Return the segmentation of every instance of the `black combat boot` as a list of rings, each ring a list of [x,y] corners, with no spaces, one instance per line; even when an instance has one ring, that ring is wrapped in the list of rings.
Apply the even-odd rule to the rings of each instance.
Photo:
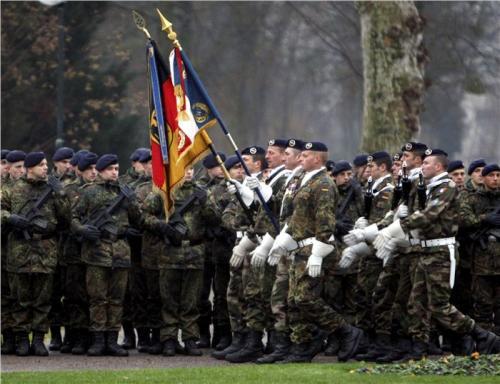
[[[212,352],[211,356],[217,359],[222,360],[226,357],[226,355],[234,353],[240,350],[245,347],[246,341],[246,333],[242,332],[234,332],[233,335],[231,344],[226,348],[220,351],[216,351]]]
[[[167,339],[163,344],[163,346],[162,355],[165,356],[169,357],[177,355],[176,354],[176,344],[175,340],[171,339]]]
[[[51,334],[51,338],[49,346],[49,350],[52,351],[58,351],[61,349],[62,343],[61,330],[60,326],[51,326],[50,329]]]
[[[325,356],[333,356],[337,355],[338,351],[339,351],[340,347],[339,341],[337,335],[334,333],[332,333],[328,336],[327,343],[324,353]]]
[[[122,324],[124,335],[123,342],[121,345],[122,348],[127,350],[136,348],[136,337],[134,328],[132,324],[127,322]]]
[[[108,331],[106,337],[107,335],[106,348],[106,354],[111,356],[124,357],[129,355],[127,350],[117,343],[118,339],[118,331]]]
[[[137,349],[139,353],[148,353],[152,342],[150,332],[150,328],[144,328],[140,327],[142,328],[137,328],[138,341],[137,342]],[[158,340],[159,338],[159,328],[158,330]],[[161,348],[160,346],[160,352],[158,353],[161,353]]]
[[[17,356],[29,356],[30,352],[30,345],[28,332],[18,332],[15,334],[16,338],[16,348],[15,352]]]
[[[424,358],[428,355],[428,343],[423,342],[418,340],[414,341],[413,340],[411,351],[404,356],[400,359],[394,362],[398,364],[405,363],[412,360],[414,361],[418,361],[423,359]]]
[[[62,345],[60,349],[60,352],[64,354],[73,352],[72,351],[72,349],[74,345],[75,337],[76,337],[75,332],[76,331],[71,328],[67,327],[65,327],[65,331],[64,338]]]
[[[312,347],[311,346],[311,342],[304,342],[306,343],[294,344],[290,347],[289,352],[284,358],[285,359],[275,362],[278,364],[301,363],[310,363],[312,360],[311,351]]]
[[[93,342],[92,344],[87,351],[87,355],[90,356],[103,356],[105,351],[105,336],[104,332],[100,331],[97,331],[92,333]]]
[[[474,352],[475,348],[475,344],[474,340],[470,334],[466,334],[461,336],[455,336],[455,338],[450,338],[450,347],[452,355],[461,356],[470,356]]]
[[[348,360],[356,354],[359,344],[363,336],[363,331],[356,327],[346,324],[338,329],[337,333],[339,338],[340,344],[340,348],[337,357],[339,362],[344,362]]]
[[[361,361],[366,361],[371,362],[375,361],[379,358],[385,356],[391,349],[391,340],[389,335],[381,335],[376,335],[375,342],[371,347],[367,353],[363,354],[357,354],[355,357],[356,360]]]
[[[274,350],[271,354],[264,356],[254,361],[258,364],[271,364],[283,360],[289,355],[291,346],[292,345],[288,334],[284,332],[276,332],[275,337],[275,345]]]
[[[10,329],[5,329],[2,334],[3,336],[3,342],[1,348],[1,354],[4,355],[10,355],[15,354],[16,349],[15,346],[15,336],[13,330],[9,328]]]
[[[443,352],[440,345],[439,334],[435,332],[431,332],[429,340],[428,353],[430,355],[441,355],[444,353]]]
[[[231,343],[232,340],[230,327],[228,326],[220,326],[218,332],[220,336],[219,341],[215,347],[216,352],[217,351],[221,351],[228,347]],[[201,340],[201,335],[200,338]]]
[[[490,354],[493,350],[497,341],[498,341],[498,337],[492,332],[486,330],[480,327],[479,325],[475,324],[471,332],[472,337],[476,340],[476,347],[477,351],[481,354]]]
[[[47,356],[50,354],[49,353],[44,343],[44,340],[45,332],[41,331],[34,331],[33,333],[33,337],[31,347],[31,354],[35,355],[36,356]]]
[[[86,353],[87,349],[87,333],[85,329],[75,329],[73,330],[72,330],[74,342],[73,341],[73,346],[70,352],[74,355],[82,355]]]
[[[274,329],[270,329],[272,330],[266,330],[267,334],[267,340],[266,345],[264,350],[264,354],[270,354],[274,351],[275,337],[275,333]]]
[[[245,345],[242,349],[236,352],[226,355],[225,359],[230,362],[235,363],[239,363],[252,362],[263,356],[262,331],[257,331],[251,330],[248,335],[247,340]]]
[[[410,353],[412,345],[411,340],[407,338],[398,338],[393,347],[388,349],[386,353],[382,356],[376,359],[375,362],[381,364],[390,363],[394,361],[402,359],[406,354]]]
[[[158,328],[153,328],[152,330],[151,337],[151,341],[149,349],[149,354],[156,355],[158,355],[162,353],[163,346],[160,340],[160,329]],[[138,345],[138,351],[139,349],[139,343]]]
[[[198,323],[200,333],[200,337],[197,344],[198,344],[198,348],[210,348],[211,344],[210,325],[210,318],[204,317],[200,317]],[[215,333],[214,335],[214,341],[215,339]]]
[[[190,339],[185,341],[184,342],[184,354],[190,356],[202,356],[202,352],[198,347],[196,342],[195,339]]]

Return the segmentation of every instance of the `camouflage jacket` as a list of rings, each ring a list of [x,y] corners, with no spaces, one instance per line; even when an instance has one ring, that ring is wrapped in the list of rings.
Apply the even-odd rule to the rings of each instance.
[[[124,174],[120,175],[119,180],[120,183],[128,185],[132,188],[134,188],[134,184],[138,182],[138,180],[141,176],[141,174],[136,171],[133,167],[131,167],[127,169],[127,170]]]
[[[422,239],[436,239],[441,238],[454,237],[458,229],[458,218],[457,218],[459,207],[457,196],[457,190],[454,182],[449,178],[447,172],[435,177],[427,186],[427,199],[425,209],[415,211],[410,215],[400,221],[402,229],[406,232],[410,232],[411,237]],[[442,251],[442,247],[427,247],[422,249],[423,252],[430,253]]]
[[[280,222],[280,226],[282,229],[288,221],[292,215],[293,211],[293,200],[295,196],[299,189],[301,181],[305,173],[302,168],[297,168],[290,176],[284,187],[283,198],[282,197],[281,209],[279,218]]]
[[[392,179],[391,175],[387,175],[380,178],[375,181],[372,187],[372,191],[373,195],[369,219],[369,223],[376,223],[382,220],[391,209],[392,199],[394,188],[391,183]]]
[[[62,191],[57,193],[53,192],[49,199],[40,209],[41,216],[49,223],[43,231],[30,231],[31,239],[27,240],[21,231],[11,230],[8,235],[7,268],[8,272],[23,273],[53,273],[57,264],[58,253],[57,248],[57,233],[68,227],[71,220],[71,215],[69,203],[66,194]],[[6,192],[2,191],[1,212],[3,228],[10,214],[25,214],[39,197],[47,189],[47,182],[42,180],[37,181],[24,177],[15,182]]]
[[[82,260],[89,265],[123,268],[129,267],[131,262],[130,248],[124,235],[127,228],[130,226],[137,228],[141,228],[141,214],[139,204],[135,198],[128,199],[126,198],[112,215],[113,221],[117,228],[118,236],[104,235],[98,242],[82,241]],[[120,186],[118,182],[104,181],[98,177],[95,183],[84,185],[78,202],[73,212],[73,219],[72,224],[73,230],[77,230],[81,225],[80,221],[88,216],[93,212],[106,209],[117,197],[120,193]]]
[[[74,182],[76,178],[76,176],[72,173],[67,173],[61,176],[57,173],[56,169],[54,168],[50,174],[57,178],[63,187],[64,187],[70,183]]]
[[[356,188],[353,184],[349,183],[348,184],[338,187],[339,195],[339,199],[337,207],[337,218],[340,213],[340,209],[345,205],[345,206],[344,213],[342,218],[347,221],[353,225],[357,219],[363,215],[363,209],[364,204],[362,192],[360,188]],[[347,198],[349,198],[349,201],[346,206],[345,203]]]
[[[478,275],[500,275],[500,238],[498,238],[499,229],[489,228],[483,221],[486,214],[500,207],[500,190],[493,191],[482,188],[473,193],[460,194],[460,211],[459,218],[461,228],[467,233],[472,244],[472,272]],[[475,237],[483,230],[485,230],[481,239]]]

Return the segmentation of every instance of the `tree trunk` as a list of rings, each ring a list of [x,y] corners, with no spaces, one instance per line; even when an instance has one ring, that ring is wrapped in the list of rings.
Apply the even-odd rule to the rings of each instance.
[[[424,87],[423,68],[427,60],[422,41],[422,32],[424,23],[412,1],[401,1],[385,2],[372,1],[356,3],[361,19],[361,36],[363,55],[364,95],[362,150],[369,152],[384,149],[393,152],[397,152],[403,143],[418,135],[420,128],[419,115],[421,111]]]

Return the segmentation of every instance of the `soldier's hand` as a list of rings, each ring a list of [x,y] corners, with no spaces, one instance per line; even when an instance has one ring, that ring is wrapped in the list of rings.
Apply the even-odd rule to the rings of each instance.
[[[235,195],[237,192],[237,188],[236,188],[235,184],[234,184],[230,182],[226,182],[227,190],[231,195]]]
[[[408,210],[408,206],[404,204],[400,204],[402,205],[399,205],[395,213],[393,221],[395,221],[398,219],[404,218],[408,216],[409,212]]]
[[[319,277],[321,273],[321,269],[322,263],[323,258],[314,255],[310,255],[308,259],[306,267],[308,269],[308,273],[310,277],[315,278]]]
[[[254,190],[259,188],[260,184],[259,180],[255,177],[251,176],[247,176],[245,180],[245,183],[249,188]]]
[[[349,268],[352,264],[356,256],[351,247],[348,247],[343,250],[341,259],[340,260],[338,264],[339,268],[345,269]]]
[[[277,265],[281,257],[286,256],[287,252],[288,251],[284,248],[280,247],[275,247],[273,246],[268,256],[267,262],[270,266],[274,266]]]
[[[500,227],[500,214],[498,213],[488,213],[483,220],[486,224],[496,227]]]
[[[87,225],[83,225],[83,226],[79,232],[82,237],[87,240],[92,241],[97,241],[100,237],[101,233],[99,229],[96,227],[91,225],[85,224]]]
[[[364,217],[359,217],[356,221],[354,225],[354,229],[363,229],[367,227],[369,223],[368,224],[368,220]]]
[[[8,219],[8,223],[14,227],[22,230],[26,229],[30,226],[30,222],[23,216],[22,216],[15,214],[11,214]]]
[[[236,269],[240,268],[243,262],[244,258],[244,254],[239,253],[234,251],[230,259],[230,266]]]
[[[364,237],[363,230],[361,229],[353,229],[346,235],[343,238],[344,243],[349,246],[352,246],[360,242],[364,241]]]

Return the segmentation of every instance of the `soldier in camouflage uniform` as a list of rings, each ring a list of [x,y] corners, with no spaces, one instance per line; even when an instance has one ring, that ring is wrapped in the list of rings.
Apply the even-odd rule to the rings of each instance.
[[[465,167],[462,161],[460,160],[453,160],[455,161],[450,161],[447,171],[449,173],[450,177],[455,183],[457,190],[460,191],[464,189],[465,187]]]
[[[111,355],[118,356],[127,356],[128,352],[117,344],[118,333],[122,320],[123,304],[131,262],[130,249],[127,240],[128,235],[137,235],[137,230],[133,228],[140,227],[141,215],[139,205],[133,196],[118,183],[118,159],[116,155],[107,154],[100,157],[95,167],[99,173],[95,183],[85,185],[79,200],[74,210],[72,228],[74,233],[83,238],[82,249],[82,260],[87,264],[86,279],[87,292],[89,297],[90,323],[89,329],[93,336],[93,343],[87,351],[88,356],[101,356],[106,352]],[[100,228],[94,226],[93,222],[82,224],[87,217],[96,212],[101,213],[105,210],[116,205],[115,209],[109,213],[110,223],[103,223]]]
[[[89,317],[89,303],[87,295],[86,280],[86,266],[81,256],[81,244],[75,236],[69,233],[63,239],[61,259],[58,262],[65,267],[64,294],[64,307],[67,313],[64,342],[60,349],[61,353],[71,353],[75,355],[81,355],[86,353],[88,345]],[[99,157],[94,153],[89,152],[80,156],[77,167],[79,176],[73,181],[67,184],[64,188],[71,204],[73,211],[78,203],[85,186],[94,182],[97,175],[96,164]]]
[[[8,240],[7,269],[13,275],[9,285],[16,300],[16,305],[12,314],[14,321],[13,329],[17,336],[16,355],[25,356],[30,353],[28,334],[33,330],[33,339],[30,352],[39,356],[47,356],[48,352],[43,343],[43,338],[49,327],[48,314],[50,310],[50,300],[54,274],[57,262],[57,248],[56,233],[70,224],[70,212],[68,200],[58,188],[56,181],[47,182],[47,161],[43,152],[33,152],[26,155],[24,165],[27,169],[27,175],[16,182],[2,197],[2,227],[5,223],[11,227]],[[32,207],[31,203],[33,199],[38,200],[41,195],[48,193],[48,197],[44,204],[39,204],[39,216],[36,221],[31,221],[25,216]]]
[[[461,225],[463,229],[470,233],[473,240],[473,250],[472,271],[473,275],[472,284],[473,316],[479,325],[500,335],[500,235],[499,231],[500,225],[500,168],[496,163],[484,167],[482,174],[484,187],[474,193],[470,193],[460,200],[460,213]]]
[[[427,354],[431,328],[431,317],[440,326],[459,335],[469,335],[474,336],[479,353],[490,353],[497,339],[496,335],[479,327],[473,320],[456,309],[450,302],[451,289],[454,283],[455,253],[455,236],[458,226],[459,203],[455,186],[446,171],[448,162],[445,151],[437,149],[428,149],[422,167],[422,172],[427,182],[427,200],[425,209],[417,211],[407,217],[397,220],[392,224],[380,231],[375,242],[378,249],[383,242],[383,247],[391,250],[391,240],[405,241],[411,231],[410,244],[415,246],[411,251],[411,256],[412,286],[408,306],[410,321],[409,331],[413,340],[412,351],[400,361],[406,361],[410,359],[419,360]]]

